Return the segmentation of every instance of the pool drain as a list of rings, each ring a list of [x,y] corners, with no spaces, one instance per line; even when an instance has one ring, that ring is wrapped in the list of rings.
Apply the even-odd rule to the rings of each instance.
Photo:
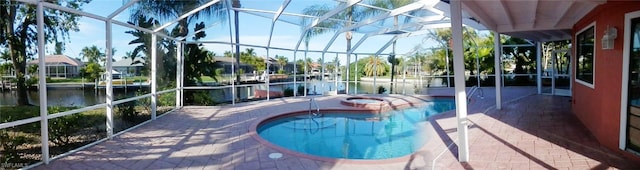
[[[283,156],[282,153],[276,153],[278,152],[269,154],[269,158],[274,159],[278,159],[282,157]]]

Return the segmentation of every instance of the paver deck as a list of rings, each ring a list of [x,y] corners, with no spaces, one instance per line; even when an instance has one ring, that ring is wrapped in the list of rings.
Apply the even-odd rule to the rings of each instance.
[[[616,153],[601,146],[572,113],[568,97],[541,95],[534,95],[534,88],[526,87],[508,87],[503,89],[503,110],[495,110],[495,94],[492,88],[484,88],[485,99],[475,98],[469,105],[469,119],[472,124],[469,130],[470,162],[460,164],[457,160],[457,147],[453,142],[457,140],[455,111],[447,112],[430,118],[430,128],[435,137],[429,141],[421,151],[400,161],[381,163],[355,163],[347,161],[333,161],[329,162],[294,156],[285,152],[283,157],[278,159],[269,159],[268,154],[280,151],[259,142],[250,136],[251,127],[260,119],[284,112],[308,109],[308,98],[303,97],[275,99],[264,101],[236,104],[235,106],[187,107],[161,117],[157,120],[104,142],[35,168],[36,169],[237,169],[241,170],[252,169],[454,169],[603,169],[611,168],[626,169],[640,169],[640,163],[629,160]],[[348,95],[322,96],[316,98],[322,109],[338,109],[348,107],[339,103]],[[381,97],[395,103],[399,103],[418,100],[421,96],[386,95]],[[431,89],[427,92],[432,95],[453,95],[453,89]]]

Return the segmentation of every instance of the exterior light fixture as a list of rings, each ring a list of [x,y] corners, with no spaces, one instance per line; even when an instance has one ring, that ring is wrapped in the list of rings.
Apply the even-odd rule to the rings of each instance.
[[[604,34],[601,41],[602,41],[602,49],[606,50],[610,49],[614,49],[615,40],[617,37],[617,29],[614,27],[607,26],[607,27],[604,32]]]

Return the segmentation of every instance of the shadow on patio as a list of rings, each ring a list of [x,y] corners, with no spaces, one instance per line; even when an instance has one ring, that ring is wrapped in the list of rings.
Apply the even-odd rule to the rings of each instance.
[[[571,111],[570,97],[542,95],[535,95],[531,94],[521,98],[514,98],[504,97],[509,101],[503,104],[503,110],[489,109],[484,111],[477,105],[488,105],[483,102],[491,103],[496,100],[493,96],[495,91],[485,92],[490,95],[482,101],[471,105],[469,111],[469,118],[471,125],[469,130],[470,158],[469,163],[461,163],[457,161],[458,150],[455,144],[448,149],[448,153],[439,160],[436,166],[445,169],[499,169],[503,168],[546,169],[606,169],[611,167],[622,169],[640,169],[640,164],[626,158],[621,155],[602,146],[596,140]],[[432,122],[442,141],[448,145],[457,140],[455,112],[451,112],[433,118]]]
[[[601,147],[570,111],[570,104],[567,97],[532,95],[535,91],[531,88],[505,88],[505,100],[512,100],[505,103],[502,110],[489,109],[494,105],[495,98],[493,89],[485,88],[485,98],[476,100],[470,104],[469,119],[473,124],[469,130],[470,154],[470,162],[461,164],[457,160],[457,149],[454,144],[447,148],[457,138],[455,112],[451,111],[432,117],[430,121],[434,137],[441,140],[431,140],[425,145],[429,149],[410,156],[406,161],[374,164],[335,162],[326,162],[298,157],[287,154],[278,159],[272,159],[267,155],[279,151],[258,142],[249,135],[250,128],[258,119],[285,112],[308,109],[308,98],[287,98],[238,104],[233,106],[197,107],[187,107],[100,144],[59,159],[34,169],[215,169],[409,169],[490,169],[508,168],[555,169],[603,169],[611,167],[626,169],[638,169],[640,166],[605,148]],[[325,108],[345,108],[339,101],[346,96],[318,96],[318,103]],[[431,90],[432,94],[449,95],[450,89]],[[409,100],[414,97],[384,96],[400,101]]]

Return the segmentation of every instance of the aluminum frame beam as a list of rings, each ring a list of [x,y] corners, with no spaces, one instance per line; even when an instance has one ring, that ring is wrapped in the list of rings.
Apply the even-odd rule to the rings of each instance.
[[[139,1],[140,0],[131,0],[119,8],[117,9],[106,18],[112,19],[126,9]]]
[[[203,10],[203,9],[215,4],[221,0],[213,0],[209,2],[192,10],[182,15],[177,18],[176,19],[164,24],[161,26],[155,29],[154,28],[154,32],[158,32],[163,29],[173,24],[178,22],[183,19],[188,17],[199,11]]]

